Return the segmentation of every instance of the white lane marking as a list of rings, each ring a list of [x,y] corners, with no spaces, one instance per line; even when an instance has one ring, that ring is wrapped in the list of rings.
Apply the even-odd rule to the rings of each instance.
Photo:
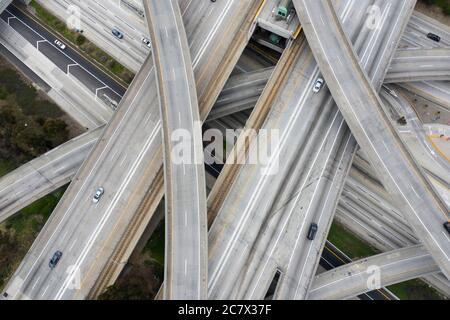
[[[70,74],[70,68],[75,66],[79,66],[79,65],[78,63],[74,63],[72,64],[68,64],[67,66],[66,73],[69,74]]]
[[[72,251],[72,250],[77,242],[78,242],[78,239],[75,239],[69,248],[69,252]]]
[[[61,240],[61,242],[65,242],[64,241],[66,238],[68,234],[68,230],[69,231],[68,229],[64,234],[64,235]]]
[[[127,154],[126,152],[123,156],[123,157],[119,165],[121,167],[122,167],[127,159]]]
[[[362,126],[358,116],[352,106],[353,106],[346,95],[341,83],[339,81],[335,81],[339,87],[343,97],[345,98],[350,109],[367,139],[368,143],[371,145],[372,149],[377,156],[380,161],[386,172],[390,177],[392,182],[396,185],[397,190],[402,194],[403,198],[411,209],[412,212],[423,227],[427,231],[428,235],[434,242],[446,259],[450,261],[448,254],[446,252],[440,245],[431,232],[424,223],[400,187],[397,182],[393,177],[382,157],[380,156],[368,135],[366,131],[364,126]],[[317,42],[320,46],[323,53],[324,58],[326,59],[329,66],[333,65],[329,59],[328,55],[327,55],[320,37],[317,37]],[[305,5],[306,13],[310,21],[312,21],[310,13],[307,6],[305,1]],[[335,79],[339,79],[335,73],[334,69],[330,67],[330,71],[332,72]],[[311,27],[313,28],[316,35],[319,35],[314,24],[311,22]],[[405,1],[404,5],[407,3]]]
[[[126,124],[127,115],[135,109],[130,107],[128,108],[123,117],[118,123],[116,128],[113,132],[108,142],[94,164],[88,175],[88,178],[95,171],[98,165],[102,159],[104,154],[109,148],[120,129]],[[89,182],[87,178],[76,195],[68,209],[64,214],[61,220],[55,229],[51,236],[37,258],[33,264],[25,279],[29,277],[39,259],[43,254],[46,249],[49,245],[51,240],[56,234],[58,229],[62,223],[69,214],[73,205],[78,202],[76,200],[84,188],[85,184]],[[222,13],[221,19],[218,20],[210,35],[199,52],[196,56],[193,64],[194,68],[199,64],[200,59],[203,55],[207,45],[211,40],[213,36],[217,31],[219,25],[222,21],[229,8],[234,1],[230,1],[225,9]],[[148,78],[153,75],[153,71],[154,67],[152,66],[141,86],[138,90],[135,96],[132,100],[130,105],[135,105],[134,101],[139,97],[139,94],[142,90]],[[148,141],[144,147],[144,152],[150,147],[152,141]],[[158,122],[154,129],[161,130],[161,122]],[[143,152],[137,157],[139,162],[142,156],[143,156]],[[108,216],[111,214],[110,212],[106,215]],[[131,172],[134,174],[135,169]],[[156,138],[152,135],[152,139]]]
[[[31,175],[35,175],[37,172],[41,172],[45,169],[49,167],[54,163],[64,158],[68,155],[70,155],[83,148],[87,145],[93,143],[90,141],[78,147],[71,150],[65,154],[49,162],[48,162],[43,166],[36,169],[24,176],[19,177],[15,179],[13,184],[9,185],[1,190],[0,189],[0,194],[4,192],[6,189],[15,188],[14,186],[18,184],[17,183],[22,181],[23,180],[28,180],[28,179]],[[51,150],[55,152],[56,149]],[[48,154],[46,154],[42,156],[46,156]],[[30,164],[29,162],[28,165]]]
[[[309,244],[309,249],[299,277],[296,290],[294,297],[297,297],[303,279],[303,275],[310,256],[311,250],[313,249],[314,241]],[[317,223],[319,227],[322,225],[322,219],[327,203],[328,203],[331,192],[328,192],[327,196],[325,200],[320,214]],[[342,162],[347,152],[344,151],[338,163],[338,167],[341,167]],[[344,150],[346,150],[349,145],[350,141],[354,138],[351,134],[347,140]],[[320,177],[323,177],[326,169],[328,165],[325,165],[321,173]],[[319,183],[317,183],[316,188],[314,192],[314,197],[317,193],[317,190],[319,186]],[[337,175],[334,175],[331,185],[333,185],[335,181]],[[331,150],[326,163],[328,164],[329,159],[331,156],[332,151]],[[311,201],[308,208],[308,213],[312,205],[313,201]],[[296,246],[300,237],[300,232],[297,237]],[[307,288],[303,288],[305,289],[305,295],[306,293]],[[325,244],[321,244],[321,248],[322,246]],[[303,224],[302,227],[303,229]]]
[[[96,227],[88,240],[86,245],[83,249],[74,266],[78,267],[73,269],[74,271],[81,266],[87,256],[88,253],[94,244],[96,239],[102,230],[107,221],[112,213],[114,208],[119,201],[121,196],[127,189],[128,184],[131,180],[139,165],[141,161],[148,149],[160,132],[162,128],[161,125],[161,121],[159,121],[155,127],[152,133],[147,140],[145,144],[143,149],[136,160],[133,164],[125,179],[124,183],[119,188],[117,195],[111,203],[105,213],[100,222]],[[66,278],[62,286],[55,297],[57,300],[61,299],[71,279],[72,279],[73,273],[70,273]]]
[[[360,278],[361,275],[366,274],[367,276],[367,272],[365,268],[364,267],[364,271],[359,272],[355,273],[351,273],[349,276],[346,272],[345,277],[344,277],[334,281],[331,281],[325,284],[311,290],[310,293],[317,291],[326,287],[328,287],[332,286],[337,283],[344,281],[348,281],[349,284],[357,285],[363,283],[363,285],[367,285],[364,277],[363,278],[364,281],[359,281],[353,282],[348,280],[351,278],[355,278],[354,277]],[[379,266],[381,269],[382,273],[386,273],[388,268],[392,266],[401,265],[402,265],[406,262],[414,260],[422,259],[424,258],[431,257],[429,253],[422,255],[395,261]],[[403,272],[405,272],[404,269]],[[398,249],[401,250],[403,249]],[[386,253],[385,256],[387,255]],[[375,259],[370,259],[373,260]]]
[[[58,47],[52,43],[46,40],[44,41],[47,42],[53,47],[56,49],[67,58],[75,63],[77,63],[75,60]],[[96,80],[104,85],[106,85],[105,83],[87,69],[80,65],[80,69],[81,68]],[[16,17],[20,22],[36,34],[42,38],[45,39],[42,35],[32,28],[26,23],[20,19]],[[109,87],[112,92],[113,92],[120,97],[122,97],[123,96],[116,92],[113,88]],[[4,10],[7,12],[11,14],[13,14],[7,10]]]
[[[47,285],[47,286],[41,295],[41,297],[43,297],[47,291],[49,289],[50,285]]]
[[[215,39],[214,35],[216,34],[219,27],[222,23],[228,11],[234,2],[235,1],[228,1],[225,7],[214,25],[211,29],[212,32],[209,33],[204,44],[200,50],[198,55],[193,60],[193,65],[196,66],[199,62],[200,57],[204,55],[203,54],[207,47],[211,42],[214,37]]]
[[[40,275],[36,280],[34,284],[31,289],[32,292],[38,283],[41,277]]]
[[[298,202],[305,186],[309,181],[309,177],[310,177],[315,167],[315,165],[321,154],[321,152],[330,135],[331,131],[334,127],[334,125],[340,113],[336,111],[333,119],[326,133],[323,137],[321,144],[318,149],[319,150],[316,154],[301,187],[300,187],[296,197],[293,202],[294,204],[288,214],[284,221],[281,231],[277,235],[275,242],[271,242],[271,248],[266,260],[264,265],[255,283],[258,284],[260,281],[270,261],[270,257],[272,257],[277,247],[279,242],[285,233],[285,231]],[[309,214],[312,203],[311,201],[303,219],[302,218],[302,223],[298,232],[299,236],[301,234]],[[254,286],[250,296],[253,296],[258,286]],[[334,148],[332,146],[327,156],[329,160],[329,158]],[[289,260],[288,266],[286,270],[288,270],[292,260],[292,254]],[[335,145],[338,137],[338,135],[336,135],[333,142],[333,146]],[[319,184],[318,182],[313,193],[313,198]],[[344,123],[344,120],[341,120],[339,127],[341,128]],[[295,249],[298,244],[299,237],[296,238]],[[322,175],[327,166],[325,164],[322,171]],[[292,250],[293,253],[297,250]]]
[[[46,244],[40,253],[31,267],[28,273],[24,278],[24,282],[27,279],[33,270],[34,266],[38,263],[39,258],[44,254],[44,252],[49,245],[54,236],[56,235],[59,228],[70,213],[72,207],[78,203],[77,200],[79,196],[83,191],[84,188],[87,183],[90,183],[89,179],[85,179],[85,180],[75,196],[72,200],[70,205],[66,211],[51,235]],[[90,177],[92,173],[96,171],[98,166],[109,147],[113,142],[115,137],[119,131],[125,123],[125,119],[127,119],[127,115],[135,109],[131,107],[127,109],[127,110],[114,131],[100,155],[97,159],[92,168],[86,177]],[[147,80],[153,73],[153,67],[152,67],[145,78],[132,101],[131,101],[130,105],[136,107],[135,100],[139,97],[142,90],[144,90],[144,84],[146,84]]]

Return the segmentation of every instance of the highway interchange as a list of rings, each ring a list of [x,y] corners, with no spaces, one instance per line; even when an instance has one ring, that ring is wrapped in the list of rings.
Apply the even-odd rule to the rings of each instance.
[[[171,183],[165,183],[166,237],[165,276],[164,298],[172,300],[198,300],[207,298],[207,227],[204,159],[200,120],[195,81],[189,54],[186,34],[177,2],[172,0],[162,3],[155,0],[144,3],[146,15],[148,19],[153,48],[153,56],[157,72],[159,96],[163,123],[164,163],[165,180]],[[181,152],[174,152],[175,145],[187,145]],[[175,140],[178,131],[180,140]],[[186,138],[181,132],[186,133]]]
[[[36,200],[72,180],[66,193],[5,290],[8,299],[79,299],[94,298],[115,281],[165,193],[166,199],[166,268],[163,294],[166,299],[264,299],[276,274],[280,275],[272,299],[346,299],[368,292],[366,278],[358,276],[375,264],[383,271],[382,287],[420,277],[446,295],[450,295],[449,274],[450,236],[442,226],[448,219],[448,163],[431,145],[403,90],[425,97],[449,111],[448,65],[450,32],[413,11],[415,0],[392,1],[322,1],[293,0],[305,33],[289,44],[276,66],[249,72],[237,62],[247,43],[263,1],[252,0],[219,2],[171,0],[163,4],[147,0],[144,6],[149,26],[128,12],[119,15],[135,22],[121,22],[121,28],[134,36],[115,46],[105,39],[105,30],[111,30],[110,22],[103,22],[100,33],[92,23],[97,17],[86,3],[79,6],[91,14],[82,18],[92,21],[87,26],[97,38],[138,73],[128,90],[92,65],[72,49],[65,55],[53,54],[52,35],[12,5],[0,17],[63,71],[72,74],[97,96],[100,89],[107,92],[121,103],[114,115],[106,114],[97,127],[0,179],[0,222]],[[273,150],[268,164],[226,164],[211,189],[206,205],[205,171],[200,163],[176,165],[170,157],[172,131],[182,128],[193,134],[200,120],[213,127],[237,114],[242,114],[243,122],[231,126],[250,129],[279,129],[281,140],[269,142]],[[386,253],[316,275],[330,226],[334,218]],[[383,12],[380,27],[373,29],[363,28],[367,10],[376,2]],[[234,150],[240,159],[247,159],[246,148],[259,142],[245,130],[237,141]],[[49,269],[47,261],[57,249],[65,254],[55,271]],[[396,119],[389,119],[389,109],[407,118],[407,127],[396,126]],[[440,34],[443,38],[439,46],[420,35],[431,31]],[[201,138],[194,135],[192,154],[201,159]],[[92,202],[92,196],[99,187],[105,188],[105,195],[97,205]],[[318,223],[318,233],[313,241],[306,240],[311,223]],[[140,40],[150,34],[154,55],[150,54]],[[51,1],[55,11],[62,15],[67,2]],[[317,94],[311,90],[320,76],[327,81]],[[107,11],[110,19],[119,8],[112,4]],[[384,196],[373,202],[373,189]],[[209,237],[207,231],[206,214],[210,225]]]

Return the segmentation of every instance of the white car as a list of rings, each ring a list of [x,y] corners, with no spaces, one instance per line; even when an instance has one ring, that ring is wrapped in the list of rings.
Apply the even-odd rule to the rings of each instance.
[[[142,43],[143,43],[149,48],[151,48],[151,41],[148,39],[144,37],[141,39]]]
[[[61,41],[56,39],[54,42],[54,44],[62,50],[65,50],[66,49],[66,45],[61,42]]]
[[[313,90],[314,93],[318,93],[320,91],[324,84],[324,80],[321,78],[320,78],[316,80]]]
[[[104,190],[101,186],[100,188],[98,188],[93,198],[93,202],[96,203],[98,203],[103,195],[104,194]]]

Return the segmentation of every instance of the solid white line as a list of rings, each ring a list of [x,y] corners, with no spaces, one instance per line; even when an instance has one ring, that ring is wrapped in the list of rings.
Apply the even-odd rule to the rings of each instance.
[[[43,297],[49,288],[50,286],[49,284],[45,289],[43,293],[42,292],[41,297]]]
[[[78,63],[75,60],[68,55],[62,50],[58,47],[49,41],[45,40],[47,42],[70,60],[74,62],[74,63]],[[95,79],[104,85],[106,85],[105,83],[87,69],[80,65],[80,69],[81,68]],[[46,38],[42,36],[42,35],[32,28],[26,23],[20,19],[16,17],[20,22],[31,30],[39,36],[44,39],[46,39]],[[123,97],[113,89],[110,87],[109,87],[111,91],[115,92],[114,93],[120,97]],[[7,10],[4,10],[7,12],[11,14],[13,14]]]
[[[72,251],[73,247],[74,247],[78,240],[79,239],[75,239],[69,248],[69,252]]]
[[[350,109],[358,123],[368,142],[371,145],[372,149],[377,156],[381,163],[385,169],[386,173],[390,176],[391,180],[396,186],[398,191],[402,194],[403,198],[411,209],[417,219],[422,225],[427,232],[429,237],[431,238],[446,258],[448,262],[450,259],[446,252],[443,249],[434,237],[431,232],[424,223],[398,184],[391,174],[388,168],[383,159],[378,153],[372,141],[369,137],[366,131],[364,126],[361,125],[361,122],[350,101],[346,95],[341,83],[339,81],[335,81],[347,103]],[[323,46],[320,36],[318,36],[317,41],[321,48],[323,53],[324,58],[326,59],[329,66],[333,65],[329,59]],[[310,13],[307,6],[305,1],[305,9],[310,21],[312,21]],[[335,79],[339,79],[335,73],[334,69],[330,67],[330,71],[332,72]],[[319,35],[314,25],[311,23],[312,28],[313,28],[316,35]]]
[[[39,281],[41,277],[40,275],[36,280],[34,284],[31,289],[31,291],[33,291]]]

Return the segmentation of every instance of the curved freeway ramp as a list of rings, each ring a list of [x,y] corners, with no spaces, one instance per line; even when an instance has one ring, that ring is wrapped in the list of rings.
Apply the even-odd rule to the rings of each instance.
[[[385,79],[385,83],[393,83],[417,81],[446,81],[450,80],[450,48],[434,48],[432,49],[418,49],[398,50],[395,57],[392,61],[389,72]]]
[[[370,159],[382,178],[384,184],[413,228],[424,243],[446,276],[450,279],[450,238],[441,225],[450,219],[448,209],[405,147],[384,113],[380,99],[369,82],[366,75],[362,69],[351,45],[343,30],[331,1],[294,0],[294,4],[298,13],[311,47],[335,100],[357,140]],[[409,5],[414,5],[415,1],[410,1]]]
[[[149,0],[144,2],[145,11],[148,20],[153,50],[153,56],[157,78],[163,130],[166,214],[166,242],[164,299],[207,299],[207,237],[206,192],[204,169],[203,165],[201,127],[196,89],[188,43],[177,0],[162,1],[158,0]]]
[[[385,253],[357,261],[321,274],[317,276],[313,284],[309,293],[308,299],[313,300],[334,300],[351,298],[360,294],[383,287],[439,272],[439,268],[436,264],[431,256],[422,245],[418,245]]]
[[[65,143],[20,167],[4,176],[0,180],[0,223],[4,221],[22,209],[55,190],[70,182],[93,147],[101,134],[104,127],[100,127],[97,129],[86,133]]]
[[[97,297],[104,289],[115,281],[163,196],[161,121],[157,85],[151,56],[149,56],[122,100],[119,107],[89,156],[80,169],[60,202],[6,288],[8,299],[82,299]],[[242,29],[248,29],[262,0],[234,0],[228,2],[184,1],[183,19],[186,25],[197,80],[197,89],[205,115],[209,111],[247,42],[246,33],[237,32]],[[55,270],[48,269],[48,260],[56,250],[64,251],[64,256]],[[101,202],[94,204],[91,196],[100,185],[106,190]],[[73,281],[78,279],[82,280],[74,286]]]

